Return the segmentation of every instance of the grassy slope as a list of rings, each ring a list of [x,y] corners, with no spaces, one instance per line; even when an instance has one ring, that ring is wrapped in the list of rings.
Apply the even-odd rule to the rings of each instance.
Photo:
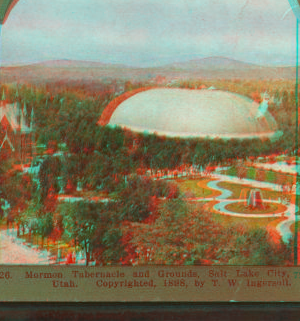
[[[185,180],[181,179],[177,180],[176,181],[182,194],[187,193],[185,192],[190,192],[194,195],[192,196],[198,198],[204,197],[202,198],[210,197],[214,197],[220,195],[220,192],[214,190],[207,187],[207,183],[212,180],[203,178],[204,179],[191,179]]]

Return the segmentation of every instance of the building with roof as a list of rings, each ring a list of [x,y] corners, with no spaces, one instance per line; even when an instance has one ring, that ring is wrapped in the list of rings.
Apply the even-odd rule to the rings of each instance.
[[[111,109],[107,105],[108,111],[104,110],[99,122],[100,125],[120,126],[134,131],[141,132],[155,133],[161,135],[183,137],[237,138],[252,138],[256,137],[276,139],[280,135],[276,121],[268,111],[268,102],[265,98],[261,104],[239,94],[218,90],[210,90],[206,89],[198,90],[161,88],[147,90],[129,95],[127,99],[121,100],[119,104],[115,104]]]
[[[5,97],[4,91],[0,103],[0,159],[6,159],[13,156],[23,163],[27,161],[32,154],[34,142],[34,111],[32,107],[30,115],[27,112],[27,107],[25,102],[22,109],[19,102],[9,103],[8,102]]]

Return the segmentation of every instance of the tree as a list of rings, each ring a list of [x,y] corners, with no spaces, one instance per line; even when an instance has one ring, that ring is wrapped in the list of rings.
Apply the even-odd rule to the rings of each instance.
[[[120,192],[120,214],[121,220],[126,220],[134,222],[140,222],[147,218],[150,214],[149,210],[149,206],[151,194],[151,187],[152,183],[151,179],[147,178],[143,178],[135,176],[128,179],[128,183],[126,187]]]
[[[103,257],[104,261],[108,264],[117,264],[119,263],[121,258],[125,256],[125,248],[124,243],[123,245],[121,241],[122,239],[122,232],[121,228],[115,225],[111,225],[105,232],[103,236],[103,244],[105,247],[103,254]]]
[[[41,235],[42,239],[42,247],[43,249],[44,242],[44,238],[49,236],[52,232],[54,227],[53,220],[53,214],[51,213],[47,213],[39,217],[38,222],[37,230],[40,235]]]
[[[27,208],[22,212],[17,221],[18,229],[18,231],[22,225],[24,233],[25,227],[27,227],[29,231],[29,238],[31,239],[32,234],[33,234],[37,233],[38,229],[38,219],[42,210],[42,204],[35,199],[32,199],[28,204]]]
[[[93,203],[78,202],[76,203],[68,203],[60,204],[58,210],[61,214],[63,218],[64,232],[66,239],[80,245],[84,249],[86,257],[86,266],[88,266],[89,259],[92,255],[92,242],[99,223],[99,218],[101,214],[101,205]]]
[[[43,162],[40,167],[38,178],[40,182],[41,189],[40,190],[41,200],[44,201],[48,194],[49,189],[52,188],[53,192],[57,193],[59,191],[59,187],[57,179],[60,175],[62,166],[61,162],[59,158],[54,156],[48,156]]]

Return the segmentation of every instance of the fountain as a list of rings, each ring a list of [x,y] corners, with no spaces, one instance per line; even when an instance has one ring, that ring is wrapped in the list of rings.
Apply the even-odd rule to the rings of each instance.
[[[250,193],[250,189],[248,188],[243,188],[241,191],[239,199],[242,200],[243,200],[244,206],[247,206],[248,205],[247,201],[249,197]]]
[[[243,201],[244,206],[253,209],[265,209],[261,192],[259,189],[242,188],[239,199],[242,203]]]
[[[262,194],[261,196],[261,191],[258,189],[253,189],[255,190],[251,190],[247,200],[247,204],[250,208],[255,209],[264,209],[265,207],[263,203]]]

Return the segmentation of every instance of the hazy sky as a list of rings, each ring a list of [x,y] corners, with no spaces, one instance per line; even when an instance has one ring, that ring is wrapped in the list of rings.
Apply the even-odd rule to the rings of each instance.
[[[284,15],[290,7],[288,0],[19,0],[2,29],[2,58],[5,64],[57,59],[90,60],[108,63],[119,63],[140,66],[150,66],[211,56],[224,56],[240,60],[261,64],[295,64],[295,33],[296,21],[292,11]]]

